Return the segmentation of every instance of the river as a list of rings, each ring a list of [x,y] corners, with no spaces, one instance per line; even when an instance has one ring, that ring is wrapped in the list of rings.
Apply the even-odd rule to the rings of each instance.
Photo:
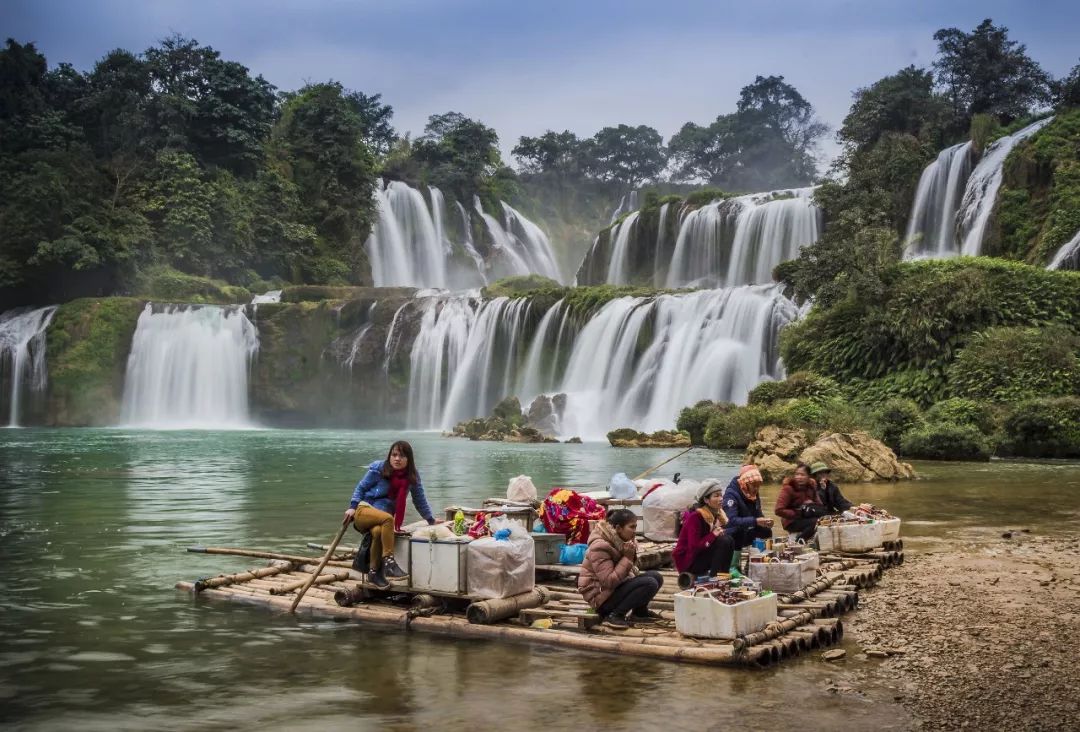
[[[301,551],[306,541],[328,542],[363,466],[382,457],[396,433],[272,430],[205,432],[12,429],[0,432],[0,722],[22,729],[336,729],[574,728],[712,729],[732,726],[781,728],[905,728],[905,711],[877,689],[839,695],[826,691],[839,671],[811,654],[765,671],[717,669],[497,643],[453,640],[287,616],[249,607],[194,600],[173,588],[174,582],[254,566],[257,560],[190,554],[183,549],[196,543]],[[989,464],[918,463],[923,480],[908,484],[842,486],[850,499],[872,501],[903,517],[908,552],[952,542],[978,543],[1012,528],[1057,535],[1079,519],[1080,464],[1073,462],[993,462]],[[664,450],[615,450],[604,444],[518,445],[450,440],[431,433],[410,433],[432,506],[502,494],[509,478],[524,472],[542,488],[553,485],[604,485],[613,472],[637,473],[672,453]],[[740,460],[737,452],[694,451],[668,467],[695,478],[732,476]],[[771,506],[776,487],[764,490],[765,504]]]

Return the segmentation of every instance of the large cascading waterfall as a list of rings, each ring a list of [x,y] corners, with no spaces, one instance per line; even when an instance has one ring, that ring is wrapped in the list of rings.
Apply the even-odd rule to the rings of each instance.
[[[781,262],[795,258],[802,247],[815,242],[821,233],[821,212],[813,203],[814,187],[749,195],[712,203],[686,214],[681,222],[666,281],[668,287],[707,284],[730,286],[771,282],[773,268]]]
[[[640,214],[638,211],[634,211],[611,229],[610,236],[613,242],[606,281],[610,284],[623,285],[628,283],[628,253],[630,236],[634,229]]]
[[[1054,118],[1048,117],[1025,127],[1016,133],[1001,138],[988,146],[968,179],[958,218],[959,254],[974,256],[981,254],[987,226],[996,202],[997,194],[1002,182],[1004,162],[1016,145],[1036,133]]]
[[[56,311],[57,305],[33,309],[17,309],[0,314],[0,376],[6,376],[10,382],[7,409],[7,425],[13,427],[19,426],[22,415],[22,406],[25,395],[42,392],[47,384],[46,331]]]
[[[138,319],[127,365],[122,408],[122,422],[127,426],[173,429],[227,429],[251,427],[248,405],[248,368],[258,349],[257,330],[240,307],[176,305],[156,305],[148,303]]]
[[[797,316],[797,308],[773,286],[747,286],[654,297],[624,297],[611,301],[581,323],[561,300],[539,314],[527,298],[481,301],[471,294],[429,299],[411,355],[409,423],[411,427],[448,429],[461,420],[486,415],[503,396],[516,395],[526,404],[540,394],[567,393],[568,400],[561,432],[599,440],[614,426],[629,426],[650,430],[670,428],[681,408],[702,399],[743,401],[752,387],[764,379],[779,377],[781,370],[776,344],[779,329]]]
[[[906,245],[905,258],[945,257],[956,251],[956,227],[957,211],[963,197],[965,186],[972,169],[972,146],[969,141],[947,148],[940,152],[936,160],[925,168],[919,180],[905,238]]]
[[[378,187],[375,193],[378,212],[377,221],[365,245],[371,264],[375,287],[408,286],[459,290],[482,286],[491,280],[510,275],[539,274],[562,281],[550,241],[537,225],[506,203],[502,203],[502,221],[484,211],[477,198],[472,214],[458,201],[453,202],[457,217],[448,218],[446,202],[441,191],[434,187],[427,187],[427,197],[419,190],[399,181],[392,181]],[[473,240],[472,215],[479,217],[491,241],[491,250],[486,259]]]
[[[1061,246],[1056,253],[1046,269],[1053,270],[1080,270],[1080,230],[1076,235],[1068,242]]]

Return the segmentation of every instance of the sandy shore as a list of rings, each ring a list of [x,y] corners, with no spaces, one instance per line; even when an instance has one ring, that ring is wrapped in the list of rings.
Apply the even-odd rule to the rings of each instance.
[[[863,594],[859,610],[844,617],[849,639],[857,648],[836,669],[841,688],[872,688],[888,694],[912,713],[914,729],[1029,730],[1079,730],[1080,722],[1080,538],[1039,538],[1020,531],[988,543],[959,545],[947,551],[907,552],[907,563],[887,572],[883,584]]]

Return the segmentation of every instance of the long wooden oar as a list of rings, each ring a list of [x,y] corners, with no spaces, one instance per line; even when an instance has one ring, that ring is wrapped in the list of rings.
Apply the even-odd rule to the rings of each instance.
[[[289,614],[293,613],[306,592],[311,586],[327,564],[336,548],[344,535],[351,522],[344,521],[341,526],[323,558],[308,580],[298,592],[296,597],[289,608]]]
[[[643,478],[659,469],[661,467],[674,460],[693,449],[695,446],[691,446],[653,467],[636,476],[633,480],[638,480]]]

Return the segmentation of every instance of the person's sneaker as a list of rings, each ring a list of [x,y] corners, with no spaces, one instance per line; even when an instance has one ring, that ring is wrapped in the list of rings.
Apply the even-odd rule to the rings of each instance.
[[[635,613],[631,613],[630,620],[634,623],[652,623],[657,622],[663,619],[659,612],[651,610],[646,610],[645,613],[640,615]]]
[[[387,579],[399,579],[408,576],[408,573],[401,568],[396,562],[392,554],[383,559],[382,572]]]
[[[630,623],[625,617],[613,616],[609,616],[604,619],[602,623],[605,627],[618,630],[625,630],[630,627]]]
[[[367,574],[367,583],[370,584],[379,589],[385,589],[389,587],[389,583],[382,573],[382,572],[375,570],[370,570]]]

